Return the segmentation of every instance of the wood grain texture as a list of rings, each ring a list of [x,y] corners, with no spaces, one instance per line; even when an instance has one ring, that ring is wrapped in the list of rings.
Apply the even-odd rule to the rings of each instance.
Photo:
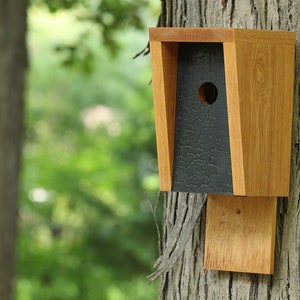
[[[277,197],[243,197],[219,195],[209,195],[208,198],[206,220],[205,257],[204,265],[206,269],[222,270],[229,271],[268,274],[272,274],[274,269],[274,255]]]
[[[230,136],[230,142],[231,162],[232,172],[233,192],[244,196],[246,192],[245,187],[245,178],[244,161],[242,147],[241,142],[242,138],[241,125],[239,98],[238,85],[238,76],[237,71],[238,69],[236,57],[236,50],[235,43],[224,43],[223,48],[227,58],[224,62],[225,66],[225,75],[226,87],[227,103],[228,121]]]
[[[226,42],[234,42],[234,31],[231,29],[217,28],[219,29],[213,28],[176,28],[150,28],[149,31],[150,36],[150,40],[154,41],[171,42],[215,42],[219,43]]]
[[[155,118],[157,149],[160,183],[160,190],[171,190],[173,169],[174,145],[175,112],[176,100],[177,61],[178,49],[178,43],[163,43],[150,41],[151,56],[153,93]]]
[[[241,42],[264,43],[275,44],[294,45],[293,39],[296,33],[284,31],[275,31],[257,30],[233,28],[169,28],[163,28],[149,28],[150,40],[154,41],[169,42],[215,42],[219,43],[230,42]]]
[[[287,45],[294,46],[295,44],[295,32],[284,31],[268,30],[262,30],[242,29],[236,28],[238,29],[231,29],[234,30],[234,39],[237,43],[241,42],[259,44],[263,43],[264,44]]]
[[[241,115],[230,119],[230,141],[243,149],[234,151],[242,151],[243,164],[233,166],[239,168],[244,167],[242,171],[233,170],[234,175],[244,172],[243,177],[234,182],[240,182],[244,179],[245,183],[240,186],[235,183],[234,188],[234,195],[261,196],[289,196],[290,160],[292,128],[292,121],[294,74],[294,47],[290,46],[264,43],[247,43],[236,43],[236,64],[238,103],[238,107],[235,98],[227,97],[228,107]],[[239,128],[235,129],[237,119]],[[233,165],[236,158],[232,155]],[[239,161],[241,156],[239,152],[237,158]]]

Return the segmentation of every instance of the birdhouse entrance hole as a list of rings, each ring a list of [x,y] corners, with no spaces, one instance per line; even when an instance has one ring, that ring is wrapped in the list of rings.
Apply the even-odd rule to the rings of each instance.
[[[205,105],[212,105],[216,100],[218,96],[218,90],[216,86],[211,82],[205,82],[199,87],[198,92],[198,97],[201,103]]]

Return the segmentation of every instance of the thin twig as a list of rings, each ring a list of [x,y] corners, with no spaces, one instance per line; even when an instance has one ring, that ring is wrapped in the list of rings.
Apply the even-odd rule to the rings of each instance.
[[[149,40],[148,42],[145,48],[144,48],[133,57],[132,59],[134,59],[142,55],[145,56],[149,54],[150,50]]]

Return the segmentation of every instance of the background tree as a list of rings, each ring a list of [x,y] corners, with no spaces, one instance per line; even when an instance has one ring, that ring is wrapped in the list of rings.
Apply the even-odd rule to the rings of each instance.
[[[11,299],[15,264],[16,221],[19,191],[19,176],[23,130],[24,86],[24,74],[26,69],[27,61],[25,41],[26,27],[26,12],[25,1],[8,0],[0,0],[0,96],[0,163],[1,167],[0,176],[0,299]]]
[[[146,188],[151,198],[156,197],[158,185],[155,155],[155,143],[151,88],[148,84],[151,74],[148,57],[132,61],[132,57],[146,45],[148,39],[147,26],[156,24],[155,12],[159,15],[159,8],[143,2],[127,1],[128,7],[117,1],[48,1],[52,11],[41,1],[31,1],[31,6],[28,10],[28,32],[27,39],[30,63],[26,96],[26,137],[23,154],[22,188],[21,193],[16,290],[16,299],[21,300],[41,299],[46,300],[84,299],[88,300],[155,299],[158,289],[156,285],[148,286],[146,275],[151,272],[151,266],[156,254],[156,234],[151,212],[142,190]],[[103,32],[102,19],[114,26],[108,29],[116,47],[108,43]],[[130,17],[138,16],[144,25],[144,30],[136,29]],[[63,5],[72,3],[66,10]],[[89,18],[98,14],[97,18]]]
[[[165,247],[167,243],[174,245],[180,241],[178,248],[164,250],[171,259],[162,256],[158,261],[158,271],[156,275],[162,273],[161,280],[160,299],[300,299],[300,233],[299,198],[300,184],[299,154],[299,43],[298,41],[296,52],[296,68],[292,155],[291,174],[291,188],[289,198],[279,198],[278,203],[276,240],[275,269],[274,276],[214,271],[207,271],[203,269],[204,236],[205,226],[205,208],[201,210],[204,198],[200,195],[177,193],[169,193],[165,195],[164,228],[164,234],[163,243]],[[162,0],[161,26],[172,27],[229,27],[255,29],[284,30],[300,31],[299,14],[300,9],[298,1],[266,1],[262,0],[250,1],[245,0],[237,1],[215,0],[211,1]],[[179,233],[184,229],[186,234],[191,227],[189,239],[182,240]],[[193,213],[197,209],[200,215]]]
[[[147,84],[151,78],[149,65],[146,60],[133,63],[131,59],[147,42],[147,33],[138,33],[136,29],[146,28],[146,23],[152,20],[146,1],[100,1],[45,1],[31,0],[27,9],[29,18],[28,45],[30,61],[25,111],[26,125],[21,189],[18,194],[23,126],[23,113],[24,75],[26,67],[26,50],[25,43],[26,23],[26,1],[0,1],[0,101],[1,105],[0,132],[1,145],[0,150],[1,167],[0,184],[0,299],[12,299],[13,283],[16,287],[16,298],[21,300],[36,299],[121,299],[137,297],[141,299],[155,298],[155,287],[146,290],[145,275],[150,272],[150,262],[155,252],[155,232],[149,207],[146,203],[142,188],[146,188],[151,195],[156,194],[157,184],[153,122],[153,114],[151,108],[151,89]],[[14,281],[17,209],[19,212],[19,236],[17,244],[17,274]],[[51,11],[52,15],[48,13],[46,7]]]

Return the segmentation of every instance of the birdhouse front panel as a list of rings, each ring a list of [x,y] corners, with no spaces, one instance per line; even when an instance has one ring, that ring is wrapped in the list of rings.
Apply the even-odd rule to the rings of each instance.
[[[176,107],[174,157],[172,191],[212,193],[233,194],[228,122],[223,51],[223,47],[221,43],[178,43],[178,61]]]

